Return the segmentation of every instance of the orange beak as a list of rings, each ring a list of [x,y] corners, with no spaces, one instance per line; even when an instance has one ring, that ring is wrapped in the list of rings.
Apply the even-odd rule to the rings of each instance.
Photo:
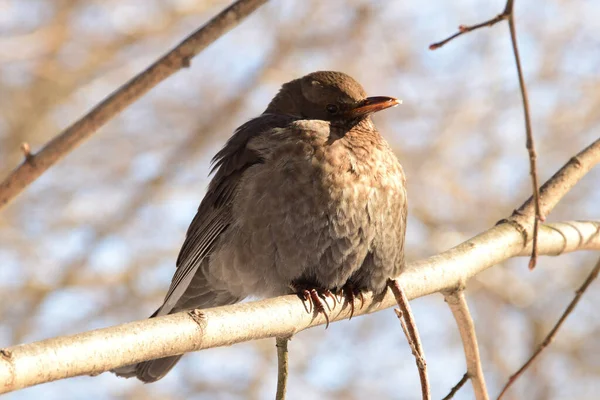
[[[391,97],[379,96],[377,97],[369,97],[362,101],[355,107],[348,111],[348,115],[352,117],[360,117],[368,115],[389,108],[394,107],[402,103],[398,99]]]

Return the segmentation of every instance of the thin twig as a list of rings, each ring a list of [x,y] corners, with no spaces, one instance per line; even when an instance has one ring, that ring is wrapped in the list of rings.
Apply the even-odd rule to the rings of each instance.
[[[388,284],[393,293],[400,310],[395,312],[400,320],[403,330],[413,353],[415,357],[420,379],[422,392],[422,398],[426,400],[430,399],[430,387],[427,372],[427,368],[424,353],[416,324],[407,298],[398,281],[389,279]]]
[[[533,354],[517,372],[511,376],[498,397],[498,400],[502,398],[509,388],[524,372],[533,362],[538,357],[542,351],[552,343],[558,331],[566,319],[572,312],[575,308],[583,295],[592,282],[597,278],[600,272],[600,258],[580,288],[576,292],[574,297],[553,328]]]
[[[246,17],[268,0],[238,0],[213,18],[209,22],[189,36],[173,49],[145,70],[137,75],[110,95],[85,115],[49,142],[37,153],[30,157],[31,162],[25,162],[19,165],[0,185],[0,209],[6,205],[44,172],[123,110],[145,94],[159,83],[181,69],[189,66],[191,59],[220,37],[236,26]]]
[[[430,51],[441,47],[452,40],[466,33],[485,27],[490,27],[504,20],[508,20],[513,51],[516,64],[521,94],[523,106],[526,132],[526,146],[529,157],[531,181],[535,210],[532,239],[532,250],[529,265],[529,269],[535,268],[538,254],[538,245],[539,222],[545,220],[545,216],[541,211],[537,167],[537,158],[531,125],[530,111],[527,92],[522,70],[517,42],[514,18],[514,0],[507,0],[503,12],[495,17],[484,22],[470,26],[460,25],[458,32],[442,41],[434,43],[429,46]]]
[[[531,181],[535,208],[535,212],[532,243],[532,251],[529,263],[529,270],[534,269],[537,261],[538,251],[537,245],[538,241],[539,222],[544,221],[545,217],[541,214],[539,189],[537,167],[537,158],[532,130],[529,104],[527,91],[523,75],[517,41],[513,7],[514,1],[508,0],[505,12],[509,11],[509,17],[508,19],[512,45],[518,76],[522,100],[524,115],[526,134],[526,146],[529,156]]]
[[[442,399],[443,400],[448,400],[452,399],[457,392],[462,388],[469,378],[469,376],[468,372],[463,375],[463,376],[459,382],[450,390],[449,394]]]
[[[474,391],[476,400],[485,400],[489,399],[481,364],[474,324],[470,314],[463,289],[444,294],[445,300],[449,306],[456,321],[460,334],[463,345],[467,368],[467,373],[471,381]]]
[[[407,339],[409,346],[411,349],[411,353],[415,356],[417,365],[419,369],[423,369],[427,365],[419,353],[414,342],[411,338],[407,325],[403,316],[404,315],[400,309],[394,309],[394,311],[401,324],[402,329],[404,334]]]
[[[288,352],[288,343],[291,337],[277,337],[276,340],[277,355],[278,361],[278,376],[277,383],[276,400],[285,400],[287,389],[287,380],[289,371]]]
[[[490,27],[508,18],[507,14],[502,13],[493,18],[481,23],[469,26],[463,25],[458,26],[458,32],[441,41],[431,44],[429,47],[430,50],[435,50],[443,46],[454,39],[462,35],[484,27]]]

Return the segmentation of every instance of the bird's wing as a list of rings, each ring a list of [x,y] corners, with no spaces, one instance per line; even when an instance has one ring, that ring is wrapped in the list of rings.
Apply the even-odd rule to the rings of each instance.
[[[196,214],[188,229],[185,240],[177,260],[177,268],[162,306],[155,315],[159,316],[171,312],[190,284],[201,263],[213,250],[218,238],[228,228],[232,221],[231,205],[235,197],[237,185],[247,168],[263,161],[257,152],[246,147],[251,138],[276,128],[282,128],[293,122],[296,118],[290,116],[274,114],[263,114],[239,127],[223,148],[215,156],[212,161],[213,165],[211,172],[216,172],[210,183],[206,194],[200,205]]]

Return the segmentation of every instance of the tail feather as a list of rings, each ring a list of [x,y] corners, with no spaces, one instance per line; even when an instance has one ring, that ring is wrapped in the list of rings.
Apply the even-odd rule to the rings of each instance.
[[[115,373],[117,376],[127,378],[136,377],[140,380],[146,383],[155,382],[163,377],[173,368],[183,355],[179,355],[177,356],[171,356],[147,361],[136,364],[132,364],[111,370],[111,372]],[[162,307],[154,312],[149,318],[155,318],[161,311]]]
[[[173,356],[147,361],[113,370],[114,373],[118,376],[127,378],[136,377],[140,380],[146,383],[154,382],[162,378],[173,368],[183,355],[176,356]]]
[[[204,288],[200,289],[192,286],[192,290],[183,297],[175,309],[166,311],[161,307],[149,317],[151,318],[184,310],[198,308],[206,308],[231,304],[239,302],[241,298],[222,291],[209,291]],[[120,377],[128,378],[135,377],[146,383],[154,382],[162,378],[173,368],[183,355],[176,355],[142,362],[118,368],[111,371]]]

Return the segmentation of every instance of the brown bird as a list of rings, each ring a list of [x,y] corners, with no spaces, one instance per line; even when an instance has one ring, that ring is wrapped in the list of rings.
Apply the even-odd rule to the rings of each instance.
[[[262,115],[242,125],[213,159],[215,174],[189,228],[177,261],[177,269],[163,304],[151,317],[197,308],[205,308],[236,303],[250,295],[269,297],[296,292],[314,305],[314,311],[326,314],[320,299],[343,290],[354,311],[354,296],[365,290],[381,292],[386,288],[386,279],[399,275],[404,266],[404,244],[407,210],[405,179],[401,165],[370,119],[371,114],[398,105],[400,101],[390,97],[367,97],[362,86],[349,76],[341,72],[319,71],[284,84]],[[145,382],[152,382],[164,377],[182,356],[172,356],[123,367],[114,371],[120,376],[134,376]]]

